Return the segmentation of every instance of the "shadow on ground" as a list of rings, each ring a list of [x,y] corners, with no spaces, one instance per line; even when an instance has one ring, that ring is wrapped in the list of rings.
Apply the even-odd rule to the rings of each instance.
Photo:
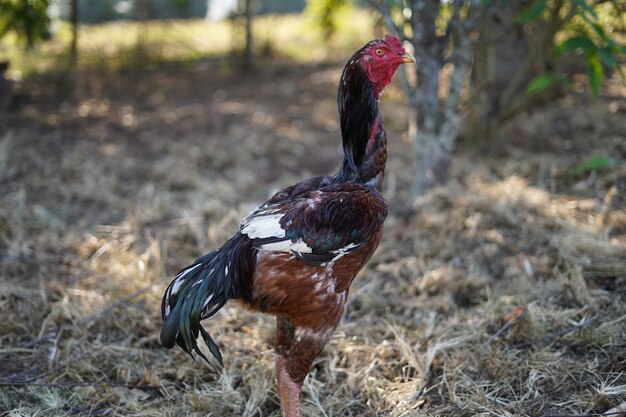
[[[75,79],[36,78],[24,85],[8,117],[8,129],[0,143],[0,266],[3,279],[0,288],[0,408],[12,415],[160,415],[280,416],[273,380],[273,320],[231,303],[209,325],[225,356],[225,370],[188,358],[180,350],[166,351],[158,343],[160,297],[169,277],[194,258],[219,245],[235,231],[240,219],[277,189],[307,176],[331,173],[341,160],[335,98],[341,65],[268,65],[251,74],[227,72],[219,65],[210,63],[188,69],[108,74],[79,73]],[[625,99],[569,97],[513,120],[502,132],[502,141],[481,152],[461,144],[454,159],[450,183],[415,201],[410,196],[412,151],[406,132],[407,109],[397,88],[391,88],[381,104],[391,146],[385,195],[391,203],[385,237],[375,257],[354,284],[346,318],[316,363],[304,389],[303,416],[368,416],[535,416],[604,413],[626,401],[626,302],[626,137]],[[607,170],[572,176],[569,171],[592,154],[610,154],[617,163]]]

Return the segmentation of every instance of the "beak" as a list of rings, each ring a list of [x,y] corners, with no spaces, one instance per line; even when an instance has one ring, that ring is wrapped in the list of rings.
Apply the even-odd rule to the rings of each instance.
[[[406,52],[402,55],[403,61],[403,63],[414,63],[416,62],[414,57],[408,52]]]

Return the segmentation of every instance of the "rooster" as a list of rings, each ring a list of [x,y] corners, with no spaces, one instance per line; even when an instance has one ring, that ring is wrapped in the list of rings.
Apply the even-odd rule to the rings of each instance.
[[[280,190],[261,206],[243,219],[238,232],[220,248],[201,257],[178,273],[165,291],[161,311],[164,322],[160,336],[162,345],[170,349],[176,344],[193,357],[193,351],[207,360],[199,348],[196,338],[201,334],[211,354],[223,365],[222,356],[216,343],[199,322],[212,316],[231,299],[237,299],[254,310],[276,315],[275,370],[281,407],[285,417],[298,417],[301,386],[313,361],[331,337],[339,323],[347,300],[349,288],[355,276],[372,256],[380,241],[388,208],[382,192],[386,156],[386,136],[378,104],[379,96],[401,64],[415,62],[397,38],[388,35],[383,39],[372,40],[356,52],[345,66],[340,79],[337,99],[343,143],[344,161],[335,176],[316,176]]]

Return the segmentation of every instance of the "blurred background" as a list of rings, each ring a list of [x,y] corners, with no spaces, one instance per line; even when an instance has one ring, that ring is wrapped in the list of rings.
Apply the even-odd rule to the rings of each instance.
[[[250,313],[232,302],[207,324],[224,355],[225,368],[190,359],[179,349],[168,351],[159,345],[160,300],[169,278],[195,258],[218,247],[236,230],[241,219],[276,190],[309,176],[334,173],[342,159],[336,101],[337,84],[345,61],[365,42],[388,33],[399,36],[418,64],[404,67],[384,93],[380,104],[390,145],[384,192],[391,209],[379,250],[354,283],[343,322],[314,365],[304,387],[302,416],[615,416],[626,411],[626,8],[620,0],[301,0],[105,0],[0,0],[0,416],[143,415],[280,416],[273,376],[273,318]]]

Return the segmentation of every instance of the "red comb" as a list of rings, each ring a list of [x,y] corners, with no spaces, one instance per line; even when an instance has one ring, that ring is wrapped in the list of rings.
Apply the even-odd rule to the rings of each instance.
[[[385,43],[387,43],[390,47],[397,48],[401,48],[402,46],[401,42],[394,36],[390,35],[386,35],[385,38]]]

